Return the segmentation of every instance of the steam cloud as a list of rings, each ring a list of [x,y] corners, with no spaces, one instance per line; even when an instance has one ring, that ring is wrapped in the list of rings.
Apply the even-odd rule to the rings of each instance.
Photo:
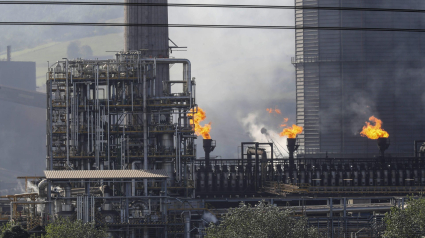
[[[267,127],[264,123],[260,122],[260,117],[258,113],[251,113],[241,120],[242,125],[249,134],[249,136],[253,141],[260,142],[268,142],[266,136],[263,134],[267,133],[280,149],[284,156],[288,154],[286,150],[283,146],[287,145],[286,144],[286,137],[280,137],[279,132],[275,130],[268,128],[273,128],[273,127],[273,125],[268,124]],[[279,124],[275,124],[274,127],[279,127]],[[268,152],[271,151],[267,148]],[[277,150],[276,146],[274,149]]]
[[[203,219],[209,223],[211,222],[213,223],[217,223],[218,219],[212,214],[208,212],[206,212],[202,217]]]

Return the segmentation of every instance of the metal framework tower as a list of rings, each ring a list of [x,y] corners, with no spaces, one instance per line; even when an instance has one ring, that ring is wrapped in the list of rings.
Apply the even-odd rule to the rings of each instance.
[[[193,177],[191,166],[195,156],[194,132],[187,113],[196,106],[190,72],[190,61],[183,59],[169,59],[143,58],[141,51],[119,52],[113,60],[68,60],[58,61],[49,69],[47,83],[48,106],[47,115],[48,120],[47,143],[47,170],[136,170],[155,171],[159,169],[165,170],[168,177],[168,186],[173,186],[183,196],[190,196],[192,192],[191,181]],[[160,82],[163,86],[159,96],[155,81],[160,81],[155,70],[162,64],[183,64],[183,78],[171,81],[167,80]],[[155,186],[146,179],[141,183],[132,179],[130,196],[149,196],[148,188]],[[181,86],[180,93],[174,90],[177,85]],[[96,184],[102,184],[100,179]],[[74,189],[79,186],[74,184]]]
[[[163,168],[171,172],[171,163],[177,163],[174,159],[194,159],[193,131],[186,113],[195,105],[195,96],[191,93],[193,87],[190,78],[190,61],[183,59],[151,59],[142,58],[140,52],[135,53],[118,53],[115,60],[66,60],[55,63],[49,70],[47,83],[48,103],[48,169],[119,169],[142,168],[146,169]],[[155,85],[157,64],[183,63],[183,80],[163,81],[164,88],[160,95],[156,94]],[[183,90],[178,93],[171,93],[171,84],[181,84]],[[182,174],[178,170],[176,180],[181,180]]]

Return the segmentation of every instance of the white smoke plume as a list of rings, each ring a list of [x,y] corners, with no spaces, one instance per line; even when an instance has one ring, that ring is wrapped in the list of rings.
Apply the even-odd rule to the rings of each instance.
[[[269,136],[275,142],[275,146],[279,146],[278,147],[283,156],[287,156],[288,154],[286,150],[283,146],[287,145],[286,144],[286,137],[280,137],[279,131],[268,128],[275,128],[280,125],[266,125],[260,122],[258,113],[249,113],[245,118],[241,119],[241,122],[246,131],[248,131],[250,137],[253,141],[265,143],[269,142],[266,137],[266,135],[262,133],[262,129],[266,129]],[[270,151],[267,147],[267,152],[271,152]],[[273,148],[276,149],[276,147]]]
[[[204,220],[209,223],[211,222],[213,223],[217,223],[218,220],[215,215],[212,214],[208,212],[206,213],[204,213],[203,217],[202,215],[203,220]]]
[[[39,193],[39,190],[38,186],[37,186],[33,183],[31,181],[27,181],[27,192],[30,193]]]

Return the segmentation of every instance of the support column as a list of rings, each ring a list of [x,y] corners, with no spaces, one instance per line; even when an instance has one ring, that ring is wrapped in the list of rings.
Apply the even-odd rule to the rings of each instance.
[[[143,233],[143,238],[149,238],[149,230],[147,226],[144,226],[143,230],[144,234]]]
[[[190,231],[191,227],[190,226],[191,216],[190,212],[185,212],[184,215],[184,224],[185,222],[184,231],[184,238],[190,238]]]

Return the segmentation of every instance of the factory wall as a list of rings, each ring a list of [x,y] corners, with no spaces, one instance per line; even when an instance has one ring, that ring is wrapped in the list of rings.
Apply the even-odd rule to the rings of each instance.
[[[306,30],[298,29],[296,33],[296,56],[293,60],[297,74],[297,123],[306,128],[299,140],[306,151],[317,152],[358,153],[373,153],[376,149],[375,141],[359,136],[360,130],[369,117],[374,115],[383,121],[383,128],[390,133],[391,144],[389,153],[413,154],[412,140],[425,138],[424,105],[425,95],[421,89],[425,84],[422,79],[424,63],[422,57],[425,47],[423,43],[424,33],[390,31],[328,30]],[[347,10],[342,11],[309,9],[296,11],[296,25],[301,26],[377,28],[422,28],[425,23],[425,16],[415,13],[363,11]],[[340,7],[425,9],[425,3],[411,0],[405,1],[378,1],[318,0],[295,0],[298,6]]]

